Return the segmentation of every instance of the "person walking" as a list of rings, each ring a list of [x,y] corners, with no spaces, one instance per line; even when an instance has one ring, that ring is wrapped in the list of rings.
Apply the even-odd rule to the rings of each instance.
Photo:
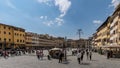
[[[89,53],[89,57],[91,61],[92,59],[92,51],[90,50]]]
[[[111,58],[110,57],[110,51],[108,49],[107,54],[107,59]]]
[[[86,51],[87,61],[89,58],[89,53],[87,49]]]
[[[38,50],[37,49],[36,54],[37,58],[40,59],[40,51]]]
[[[83,49],[81,52],[81,61],[83,61],[84,53],[85,53]]]
[[[77,60],[80,65],[81,62],[81,55],[80,51],[78,51],[77,56]]]
[[[6,58],[6,60],[9,56],[8,57],[8,52],[6,51],[4,51],[4,58]]]
[[[51,60],[51,56],[48,54],[47,56],[48,60]]]
[[[62,63],[63,53],[61,52],[59,52],[59,63]]]
[[[40,53],[40,59],[43,60],[43,55],[44,57],[43,51],[41,48]]]
[[[48,60],[51,60],[51,56],[49,51],[48,50],[48,55],[47,56]]]

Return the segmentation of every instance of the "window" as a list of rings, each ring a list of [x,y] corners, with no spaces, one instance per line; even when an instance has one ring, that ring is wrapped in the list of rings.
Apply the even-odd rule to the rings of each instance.
[[[4,33],[5,34],[6,34],[5,30]]]
[[[4,41],[6,41],[6,38],[4,38]]]
[[[10,35],[11,35],[10,31],[9,34]]]
[[[17,37],[19,35],[17,32]]]
[[[19,40],[16,41],[19,42]]]
[[[24,40],[23,41],[24,43]]]
[[[5,29],[6,29],[5,25],[4,28]]]
[[[8,40],[11,41],[11,39]]]
[[[113,34],[115,34],[115,30],[114,29]]]
[[[10,30],[10,26],[8,29]]]

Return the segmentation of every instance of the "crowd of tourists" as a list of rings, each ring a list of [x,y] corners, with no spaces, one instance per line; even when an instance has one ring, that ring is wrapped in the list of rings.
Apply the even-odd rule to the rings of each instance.
[[[18,56],[24,55],[30,53],[28,50],[24,49],[16,49],[6,50],[2,50],[1,48],[0,53],[0,57],[9,58],[9,57]],[[35,51],[30,51],[33,52]]]
[[[84,49],[80,49],[82,50],[78,50],[77,57],[78,63],[80,64],[83,60],[85,54],[86,54],[87,60],[92,60],[92,50]]]
[[[15,50],[0,50],[0,56],[6,58],[14,56],[19,56],[33,53],[36,54],[36,55],[39,60],[43,60],[44,54],[43,50],[44,51],[43,49],[30,50],[22,49],[17,49]],[[70,55],[78,57],[77,58],[77,60],[79,64],[83,61],[84,55],[86,55],[87,59],[87,60],[91,60],[92,58],[92,51],[88,49],[79,49],[75,50],[72,50],[72,54]],[[50,59],[53,58],[58,59],[58,62],[61,63],[65,60],[65,50],[60,50],[62,51],[59,50],[55,51],[51,51],[51,53],[49,49],[48,51],[48,55],[47,56],[48,60],[52,60]]]
[[[87,60],[92,60],[92,50],[89,49],[76,49],[76,50],[72,50],[72,56],[76,56],[77,57],[77,60],[79,64],[83,61],[83,59],[86,56],[87,58],[86,58]],[[51,56],[52,58],[58,59],[58,63],[62,63],[65,60],[65,50],[61,50],[61,51],[59,51],[57,50],[56,52],[54,52],[54,54],[52,53],[52,54],[50,54],[52,52],[48,51],[49,52],[47,56],[48,60],[51,60]],[[38,54],[41,56],[41,58],[43,58],[43,55],[45,55],[43,54],[43,51],[40,50],[38,53],[35,54],[38,56]],[[40,51],[42,52],[40,53]],[[55,57],[53,55],[55,55]],[[57,55],[57,58],[56,58]],[[53,52],[53,51],[52,51]]]

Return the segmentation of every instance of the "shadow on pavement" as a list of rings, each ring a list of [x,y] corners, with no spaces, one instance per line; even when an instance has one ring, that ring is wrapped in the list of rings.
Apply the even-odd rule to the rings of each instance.
[[[90,63],[88,63],[82,62],[81,65],[90,65]]]
[[[70,63],[68,59],[67,61],[63,61],[62,64],[69,64]]]
[[[97,60],[90,60],[93,61],[99,61]]]
[[[120,61],[120,58],[111,58],[109,59],[108,60],[116,61]]]
[[[40,61],[46,61],[48,59],[37,59]]]

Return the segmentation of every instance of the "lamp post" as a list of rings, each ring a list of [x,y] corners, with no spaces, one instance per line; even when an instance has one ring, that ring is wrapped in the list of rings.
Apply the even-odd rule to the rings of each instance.
[[[63,45],[65,56],[65,61],[67,61],[67,53],[66,48],[67,44],[66,40],[67,42],[67,37],[64,38],[65,41]]]
[[[78,29],[77,34],[79,35],[78,46],[78,50],[80,47],[80,41],[81,37],[82,29]]]

